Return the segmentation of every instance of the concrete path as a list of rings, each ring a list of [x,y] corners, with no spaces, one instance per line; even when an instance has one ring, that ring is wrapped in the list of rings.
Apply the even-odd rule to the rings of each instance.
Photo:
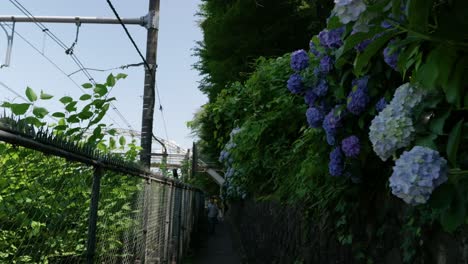
[[[217,224],[215,234],[207,237],[207,238],[199,248],[195,255],[191,260],[187,261],[187,264],[240,264],[241,262],[234,248],[233,241],[229,230],[228,223],[225,222]]]

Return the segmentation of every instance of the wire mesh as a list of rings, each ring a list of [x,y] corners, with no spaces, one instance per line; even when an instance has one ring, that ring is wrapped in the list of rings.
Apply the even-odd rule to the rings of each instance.
[[[93,231],[88,230],[90,219],[90,203],[92,194],[93,176],[95,171],[93,167],[50,155],[46,155],[41,152],[0,142],[0,263],[83,263],[87,261],[87,242]],[[101,177],[98,202],[96,232],[96,245],[93,263],[178,263],[189,246],[190,236],[198,221],[199,210],[203,210],[203,199],[200,192],[177,185],[172,181],[165,182],[143,179],[112,171],[105,171]]]

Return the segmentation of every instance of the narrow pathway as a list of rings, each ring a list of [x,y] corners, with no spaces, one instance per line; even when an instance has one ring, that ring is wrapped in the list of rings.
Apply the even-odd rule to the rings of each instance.
[[[216,233],[208,237],[206,241],[200,247],[197,253],[190,262],[194,264],[241,264],[240,259],[237,254],[235,250],[233,245],[233,241],[231,235],[229,231],[228,223],[225,222],[217,224],[216,229]]]

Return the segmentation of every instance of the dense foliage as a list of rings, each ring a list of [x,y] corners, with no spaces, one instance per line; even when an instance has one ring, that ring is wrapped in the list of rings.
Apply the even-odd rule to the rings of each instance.
[[[61,158],[46,155],[36,151],[0,142],[0,263],[47,263],[82,262],[86,247],[87,233],[93,168],[82,164],[71,162]],[[0,118],[0,124],[4,127],[16,126],[33,136],[37,128],[46,126],[53,134],[53,138],[66,136],[72,140],[80,141],[90,149],[98,148],[105,153],[117,150],[124,152],[127,160],[134,161],[139,151],[134,142],[127,144],[125,137],[118,137],[115,130],[101,122],[114,98],[108,98],[108,93],[118,79],[125,78],[123,74],[115,76],[109,75],[105,84],[86,84],[82,86],[90,92],[83,95],[77,100],[67,96],[58,99],[64,106],[64,110],[50,114],[44,106],[54,96],[41,92],[39,96],[29,86],[25,93],[30,102],[19,104],[5,101],[2,106],[12,113],[12,117]],[[105,256],[111,251],[114,257],[122,253],[122,243],[125,233],[137,223],[134,208],[141,180],[107,171],[101,183],[101,194],[98,227],[98,256]],[[51,118],[56,119],[55,123],[47,124]],[[20,118],[20,124],[11,121]]]
[[[381,241],[386,228],[395,223],[401,227],[403,259],[409,263],[424,262],[424,254],[418,251],[422,243],[422,229],[437,229],[439,225],[451,233],[465,223],[468,204],[466,177],[468,173],[468,136],[464,132],[468,127],[468,95],[467,91],[468,57],[466,22],[462,15],[468,13],[468,5],[464,0],[442,1],[420,0],[335,0],[335,6],[324,29],[311,39],[309,51],[300,50],[276,59],[260,60],[254,73],[247,81],[231,85],[220,93],[217,99],[205,108],[203,114],[215,120],[210,132],[215,135],[224,133],[229,123],[231,136],[215,137],[216,144],[225,144],[219,160],[226,165],[226,175],[229,179],[228,193],[233,197],[253,196],[258,197],[274,196],[307,204],[316,218],[336,222],[335,231],[340,242],[352,245],[360,259],[380,255],[372,245]],[[356,231],[356,225],[363,221],[374,228]],[[422,258],[414,259],[418,253]]]

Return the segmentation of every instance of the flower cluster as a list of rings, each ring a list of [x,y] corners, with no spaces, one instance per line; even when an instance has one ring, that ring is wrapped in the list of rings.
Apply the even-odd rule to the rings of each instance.
[[[329,145],[334,145],[335,143],[335,138],[336,134],[338,131],[338,129],[342,127],[342,120],[344,116],[344,112],[341,108],[341,106],[337,106],[329,112],[325,117],[322,125],[324,130],[325,130],[327,141]]]
[[[328,74],[329,72],[333,70],[333,66],[334,62],[332,58],[329,56],[326,55],[321,58],[319,67],[320,73],[324,74]]]
[[[350,92],[347,99],[347,108],[349,112],[355,115],[360,115],[366,108],[370,100],[370,98],[367,92],[367,89],[358,88],[355,90]]]
[[[340,21],[344,24],[346,24],[352,21],[356,21],[362,13],[366,10],[366,6],[363,0],[335,0],[335,6],[333,10],[334,14],[339,17]]]
[[[342,36],[344,32],[344,27],[339,28],[330,30],[326,29],[320,32],[318,36],[320,43],[322,46],[327,48],[334,49],[341,47],[343,45]]]
[[[392,69],[397,70],[398,58],[398,57],[400,53],[400,49],[398,49],[393,46],[395,42],[394,40],[392,41],[390,41],[388,45],[383,51],[384,61],[385,61],[387,65],[389,65]]]
[[[390,187],[394,195],[402,199],[407,203],[413,205],[423,204],[426,203],[434,189],[446,181],[447,181],[447,174],[448,170],[447,166],[447,162],[437,151],[424,147],[416,146],[409,151],[405,151],[395,163],[392,175],[389,180],[390,182]]]
[[[303,70],[308,67],[309,63],[309,57],[306,51],[301,49],[301,50],[296,51],[291,54],[291,60],[290,65],[293,70],[298,72],[299,71]]]
[[[375,108],[377,112],[381,112],[387,105],[387,102],[385,98],[382,98],[376,103]]]
[[[303,89],[303,84],[302,77],[297,73],[293,73],[295,74],[292,74],[287,82],[287,87],[290,91],[291,93],[295,94],[299,94]]]
[[[342,150],[346,157],[356,157],[359,155],[360,151],[360,142],[358,137],[354,135],[352,135],[342,140],[342,145],[341,143]]]
[[[319,128],[322,123],[324,116],[323,112],[319,109],[315,107],[310,107],[306,112],[306,114],[307,120],[310,126],[310,127]]]
[[[325,96],[328,90],[328,85],[325,79],[319,79],[313,91],[317,97],[321,97]]]
[[[408,146],[413,139],[414,128],[412,118],[412,111],[417,104],[424,98],[424,92],[416,86],[413,86],[408,83],[400,86],[395,92],[394,97],[390,103],[372,120],[370,127],[369,137],[375,153],[384,161],[393,155],[400,148]]]
[[[339,147],[335,147],[331,152],[329,158],[330,158],[329,165],[329,171],[332,176],[341,176],[343,173],[344,166],[344,162],[343,155]]]

